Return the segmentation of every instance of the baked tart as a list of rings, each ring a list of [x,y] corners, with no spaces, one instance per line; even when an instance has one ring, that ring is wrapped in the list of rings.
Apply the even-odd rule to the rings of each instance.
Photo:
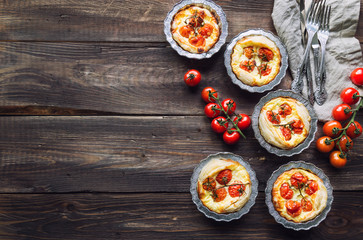
[[[327,205],[328,193],[323,181],[315,174],[308,170],[301,168],[293,168],[282,173],[276,180],[273,185],[271,195],[272,193],[272,201],[275,209],[279,214],[281,216],[287,220],[296,223],[301,223],[309,221],[315,218],[325,209]]]
[[[198,54],[202,53],[207,52],[218,42],[220,35],[221,31],[218,18],[213,11],[202,5],[189,5],[177,12],[174,16],[172,20],[171,27],[171,31],[173,39],[178,43],[180,47],[189,52]]]
[[[225,158],[214,158],[207,163],[202,169],[199,175],[197,185],[197,190],[199,198],[203,205],[209,209],[209,210],[219,214],[230,213],[239,211],[249,200],[251,193],[251,181],[250,176],[246,168],[236,161]]]
[[[261,135],[268,143],[281,149],[288,150],[294,148],[305,140],[309,134],[311,118],[308,110],[301,102],[291,97],[276,97],[264,104],[259,114],[258,125]]]
[[[243,37],[237,41],[232,50],[230,63],[233,72],[237,78],[245,84],[251,86],[261,86],[266,85],[273,81],[280,71],[281,63],[281,56],[280,51],[276,44],[266,36],[260,35],[251,35]]]

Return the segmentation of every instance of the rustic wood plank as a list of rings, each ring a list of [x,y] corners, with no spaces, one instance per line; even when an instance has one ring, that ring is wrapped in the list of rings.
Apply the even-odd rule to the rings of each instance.
[[[14,239],[19,240],[28,239],[111,239],[264,239],[361,239],[363,235],[362,227],[363,221],[363,216],[360,208],[363,197],[363,192],[334,192],[334,200],[331,212],[328,215],[326,220],[317,227],[307,231],[296,231],[287,229],[277,223],[269,213],[264,201],[264,193],[260,191],[256,203],[249,213],[238,220],[229,223],[217,222],[207,218],[198,211],[191,200],[190,194],[186,193],[170,194],[166,193],[160,194],[53,194],[0,194],[0,235],[2,239]]]
[[[0,136],[0,172],[1,176],[0,187],[0,192],[32,192],[36,193],[51,192],[161,192],[169,191],[176,192],[189,192],[191,174],[194,168],[200,161],[212,153],[228,151],[240,155],[253,166],[256,172],[259,182],[259,189],[263,190],[271,173],[281,165],[293,160],[301,160],[313,163],[324,170],[336,190],[363,190],[363,177],[361,170],[363,166],[362,157],[363,138],[358,138],[355,142],[354,149],[349,156],[349,162],[344,169],[336,170],[328,163],[328,155],[319,153],[313,145],[301,154],[293,157],[278,157],[269,153],[261,147],[255,138],[252,129],[245,131],[248,139],[240,141],[236,146],[228,146],[224,144],[220,136],[210,130],[210,120],[205,117],[194,116],[166,117],[117,116],[111,117],[94,116],[68,117],[54,116],[56,117],[0,117],[0,124],[2,130]]]
[[[43,41],[120,41],[165,42],[165,37],[163,30],[163,22],[168,12],[178,0],[168,1],[150,0],[146,1],[136,0],[132,1],[112,0],[103,1],[99,0],[86,2],[70,1],[54,1],[39,0],[20,3],[16,1],[0,1],[0,14],[2,21],[0,28],[0,40]],[[252,28],[261,28],[274,31],[271,15],[274,0],[258,1],[226,1],[216,1],[225,11],[229,24],[229,40],[240,32]],[[363,18],[360,18],[357,33],[358,40],[363,41]],[[361,14],[363,9],[361,5]]]

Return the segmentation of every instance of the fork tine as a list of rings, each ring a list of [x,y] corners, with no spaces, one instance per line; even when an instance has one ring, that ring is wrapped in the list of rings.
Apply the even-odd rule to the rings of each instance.
[[[327,16],[326,29],[329,30],[330,28],[329,22],[330,22],[331,7],[332,6],[328,6],[328,10],[329,8]]]

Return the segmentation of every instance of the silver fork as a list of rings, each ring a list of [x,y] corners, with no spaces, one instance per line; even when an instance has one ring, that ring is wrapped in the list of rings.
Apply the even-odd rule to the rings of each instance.
[[[323,8],[323,12],[321,25],[321,29],[317,32],[318,39],[321,45],[321,57],[319,66],[319,70],[316,74],[316,77],[317,89],[314,94],[315,96],[316,101],[318,105],[321,105],[326,101],[327,97],[327,93],[325,87],[326,74],[325,73],[325,56],[326,44],[329,37],[329,23],[331,10],[331,6],[324,6]]]
[[[306,70],[306,64],[308,60],[309,53],[312,42],[313,37],[317,32],[319,28],[320,24],[320,21],[319,14],[321,6],[321,2],[314,1],[312,4],[311,10],[308,14],[306,24],[306,29],[308,33],[308,39],[302,61],[300,67],[298,67],[296,76],[292,83],[291,88],[294,91],[298,93],[302,93],[303,85],[303,77]]]

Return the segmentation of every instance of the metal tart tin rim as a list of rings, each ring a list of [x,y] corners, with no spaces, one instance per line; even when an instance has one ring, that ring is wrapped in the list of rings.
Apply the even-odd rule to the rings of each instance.
[[[314,138],[317,131],[317,125],[318,119],[316,114],[313,108],[310,104],[309,101],[300,95],[290,90],[275,90],[277,91],[270,92],[261,98],[259,102],[255,105],[254,111],[252,115],[252,127],[256,138],[262,147],[263,147],[269,152],[275,154],[279,156],[292,156],[296,154],[300,154],[304,150],[309,147]],[[311,118],[310,123],[310,128],[309,133],[305,140],[301,143],[292,149],[287,150],[276,147],[267,142],[261,134],[259,127],[259,118],[260,112],[262,108],[266,103],[272,99],[278,97],[290,97],[295,99],[302,103],[307,109]]]
[[[289,228],[297,231],[302,230],[308,230],[319,225],[323,220],[325,220],[327,215],[331,209],[331,206],[334,198],[333,195],[333,188],[330,183],[329,179],[321,169],[317,167],[313,164],[302,161],[293,161],[279,167],[278,169],[274,171],[268,180],[266,185],[265,194],[265,202],[268,207],[270,213],[278,223],[282,224],[285,228]],[[327,190],[328,195],[326,207],[324,209],[318,216],[311,220],[307,222],[299,223],[295,223],[284,218],[276,211],[274,206],[272,202],[272,196],[271,196],[273,185],[278,177],[284,172],[289,170],[293,168],[301,168],[307,170],[309,170],[319,177],[323,182]]]
[[[224,221],[229,222],[240,218],[244,215],[248,213],[253,205],[255,204],[255,200],[258,194],[258,182],[255,171],[252,168],[248,162],[244,161],[242,157],[238,155],[228,152],[217,152],[219,153],[212,154],[208,156],[204,159],[200,161],[200,162],[194,169],[193,173],[191,177],[191,181],[190,192],[192,196],[192,200],[196,205],[198,210],[203,213],[206,217],[214,219],[216,221]],[[247,202],[239,211],[231,213],[225,214],[219,214],[210,210],[206,207],[203,204],[199,198],[197,190],[197,184],[199,175],[203,167],[211,160],[216,158],[227,158],[237,162],[244,166],[249,174],[252,185],[251,190],[251,194]]]
[[[224,44],[226,40],[228,33],[228,24],[226,16],[222,8],[211,0],[183,0],[178,3],[174,5],[174,6],[168,13],[164,21],[164,32],[166,36],[166,40],[170,43],[171,47],[180,55],[188,58],[195,59],[202,59],[209,58],[213,55],[219,51]],[[175,14],[181,9],[188,5],[192,5],[194,4],[201,4],[205,6],[210,10],[214,11],[214,13],[218,15],[219,19],[220,30],[221,32],[218,40],[213,47],[206,52],[198,54],[199,53],[191,53],[183,49],[173,38],[171,32],[171,23]]]
[[[285,46],[282,42],[280,38],[269,31],[259,28],[251,29],[241,32],[233,38],[226,48],[224,55],[224,62],[227,72],[231,79],[234,84],[238,85],[241,89],[246,90],[250,92],[254,92],[261,93],[270,90],[279,84],[280,84],[281,80],[285,77],[288,66],[288,57],[287,50]],[[231,56],[233,48],[239,39],[252,35],[262,35],[268,38],[274,42],[280,51],[281,58],[281,62],[280,71],[272,81],[265,85],[259,86],[252,86],[245,84],[240,80],[236,76],[232,69],[231,64]]]

